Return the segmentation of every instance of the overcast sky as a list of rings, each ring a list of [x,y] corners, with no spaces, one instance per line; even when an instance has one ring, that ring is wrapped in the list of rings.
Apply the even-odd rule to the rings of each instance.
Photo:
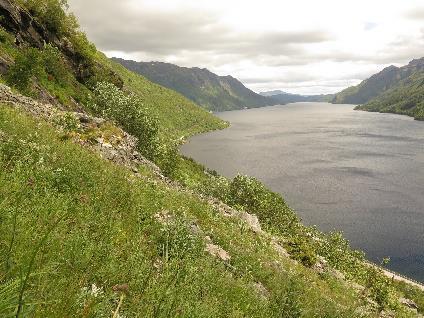
[[[97,47],[108,55],[141,61],[163,61],[189,67],[193,66],[204,67],[220,75],[231,75],[239,79],[247,86],[256,91],[279,89],[294,93],[310,94],[323,93],[334,93],[363,79],[391,64],[397,65],[406,64],[409,60],[424,56],[424,0],[263,0],[259,1],[237,0],[68,0],[71,9],[79,19],[82,28]]]

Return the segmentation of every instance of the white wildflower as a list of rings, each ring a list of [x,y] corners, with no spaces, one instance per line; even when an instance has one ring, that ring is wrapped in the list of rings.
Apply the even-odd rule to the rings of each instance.
[[[90,294],[95,297],[97,297],[103,294],[103,289],[101,286],[100,288],[96,286],[97,285],[93,283],[91,286]]]

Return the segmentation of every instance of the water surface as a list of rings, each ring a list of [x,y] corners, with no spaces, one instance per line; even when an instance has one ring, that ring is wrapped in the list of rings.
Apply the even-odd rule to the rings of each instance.
[[[229,177],[239,173],[255,176],[276,192],[280,192],[307,225],[316,225],[322,230],[342,230],[354,247],[364,250],[370,259],[376,261],[387,256],[391,257],[390,268],[424,283],[424,122],[417,122],[405,116],[354,111],[352,105],[335,105],[324,103],[298,103],[289,105],[220,113],[219,117],[231,122],[231,128],[193,137],[181,148],[182,153]]]

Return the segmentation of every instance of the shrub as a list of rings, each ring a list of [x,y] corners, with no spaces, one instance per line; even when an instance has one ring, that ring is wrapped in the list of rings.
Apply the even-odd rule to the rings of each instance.
[[[23,92],[28,92],[31,80],[32,77],[38,75],[42,72],[41,63],[41,56],[40,51],[34,48],[29,48],[19,51],[15,59],[15,63],[11,66],[7,74],[6,79],[9,85],[14,87]]]
[[[324,257],[333,268],[341,271],[349,277],[347,278],[353,278],[360,282],[364,280],[367,268],[364,264],[365,258],[364,253],[356,250],[352,249],[348,240],[344,238],[341,232],[331,232],[327,234],[320,234],[317,230],[312,234],[320,239],[315,241],[315,247],[318,254]]]
[[[68,7],[67,0],[18,0],[19,4],[23,6],[28,10],[44,25],[51,31],[59,35],[59,36],[64,35],[70,31],[70,27],[74,26],[73,21],[69,17],[67,13]]]
[[[415,115],[415,119],[418,120],[424,121],[424,103],[423,103],[417,107]]]
[[[97,50],[95,46],[89,41],[84,33],[80,31],[74,31],[70,36],[70,40],[74,48],[74,49],[78,56],[80,61],[87,67],[92,67],[94,63],[95,57]]]
[[[53,120],[55,124],[57,127],[65,132],[69,132],[78,131],[80,128],[80,123],[79,121],[74,114],[69,112],[64,112],[66,113],[60,113],[55,116]]]
[[[1,27],[0,28],[0,43],[13,43],[14,39],[12,35],[10,34],[5,30]]]
[[[66,65],[62,55],[58,49],[50,45],[46,45],[42,53],[42,58],[46,74],[52,76],[52,80],[54,80],[58,83],[64,85],[68,79],[69,75],[69,71]]]
[[[127,95],[113,84],[105,82],[98,82],[94,90],[94,98],[90,101],[89,106],[96,114],[108,119],[113,120],[120,124],[126,131],[138,138],[138,148],[140,152],[150,159],[154,160],[158,152],[159,145],[158,132],[158,124],[156,120],[148,115],[146,110],[140,100],[134,95]]]
[[[366,286],[369,292],[371,297],[378,305],[380,310],[393,306],[395,302],[394,300],[395,292],[391,282],[389,278],[384,275],[380,269],[374,268],[370,268],[368,271]]]
[[[316,263],[317,259],[315,252],[311,245],[307,241],[304,237],[299,236],[289,241],[287,245],[289,254],[296,260],[300,262],[307,267],[312,267]]]
[[[245,210],[255,214],[260,218],[261,222],[268,226],[268,228],[273,228],[283,233],[288,231],[294,225],[298,224],[298,220],[293,211],[289,209],[285,202],[281,196],[269,190],[261,183],[257,179],[245,176],[239,175],[232,180],[229,189],[229,203],[232,205],[238,205],[244,208]]]

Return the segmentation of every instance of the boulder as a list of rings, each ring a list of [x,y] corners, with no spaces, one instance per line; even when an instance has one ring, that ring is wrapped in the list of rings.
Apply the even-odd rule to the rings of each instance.
[[[251,230],[255,233],[262,233],[262,231],[260,223],[258,218],[256,215],[247,213],[248,212],[245,212],[241,211],[237,213],[237,217],[241,220],[245,222]]]
[[[227,253],[224,249],[217,245],[212,243],[210,238],[208,237],[205,238],[207,242],[204,250],[213,256],[222,260],[223,261],[228,261],[232,258],[231,257],[228,252]]]

